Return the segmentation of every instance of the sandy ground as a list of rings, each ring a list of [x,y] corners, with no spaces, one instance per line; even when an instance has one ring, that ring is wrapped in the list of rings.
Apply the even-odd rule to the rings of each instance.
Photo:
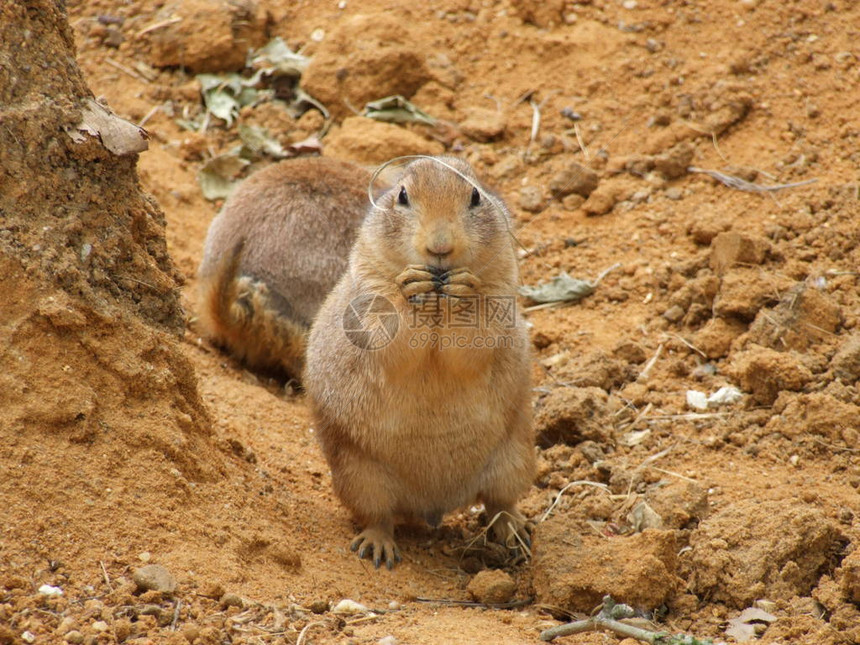
[[[181,277],[187,324],[182,353],[192,368],[208,431],[182,433],[145,405],[127,408],[113,380],[94,394],[135,429],[77,434],[11,430],[0,451],[0,642],[337,643],[525,643],[566,616],[587,614],[606,592],[641,609],[660,629],[723,640],[728,622],[753,605],[771,614],[757,629],[763,643],[814,645],[860,642],[860,331],[858,190],[860,83],[857,42],[860,8],[851,2],[592,0],[569,2],[444,0],[413,6],[375,0],[338,2],[135,2],[77,0],[68,7],[86,83],[119,115],[144,124],[152,139],[137,163],[141,185],[165,211],[168,251]],[[355,527],[336,499],[302,394],[251,373],[200,338],[195,327],[196,272],[207,227],[222,202],[204,199],[196,176],[205,161],[240,144],[237,125],[213,119],[203,133],[176,124],[202,114],[197,72],[242,66],[246,49],[276,36],[313,59],[301,85],[330,109],[334,119],[322,139],[323,154],[373,165],[395,154],[449,152],[467,159],[504,197],[515,215],[523,283],[534,284],[563,272],[589,280],[613,266],[593,295],[570,307],[524,309],[532,328],[539,473],[521,508],[537,523],[533,558],[514,566],[479,548],[481,526],[476,508],[449,516],[440,530],[405,526],[398,534],[405,561],[393,572],[376,570],[347,551]],[[242,109],[237,123],[265,126],[285,147],[319,133],[324,121],[315,110],[295,119],[270,100]],[[438,126],[378,124],[352,115],[369,100],[400,92],[441,122]],[[484,568],[503,568],[516,583],[512,608],[469,607],[466,586]],[[152,562],[165,566],[179,582],[176,593],[135,593],[133,571]],[[686,405],[688,389],[710,394],[729,384],[744,392],[742,401],[698,411]],[[810,182],[778,191],[739,190],[691,168],[724,172],[761,187]],[[634,643],[610,635],[582,634],[558,641],[573,644]],[[342,616],[330,608],[347,597],[376,611]],[[595,187],[571,181],[577,163],[592,169]],[[75,369],[85,369],[88,353],[63,358]],[[43,583],[61,587],[62,597],[37,593]]]

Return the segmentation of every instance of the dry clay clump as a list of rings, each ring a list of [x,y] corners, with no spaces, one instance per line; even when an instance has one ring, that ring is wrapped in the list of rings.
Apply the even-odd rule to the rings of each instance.
[[[844,539],[834,525],[817,509],[788,500],[760,502],[753,500],[735,502],[703,521],[690,537],[691,550],[684,556],[682,569],[694,593],[717,602],[724,602],[736,608],[745,608],[756,599],[787,600],[796,595],[808,595],[821,576],[833,566]]]

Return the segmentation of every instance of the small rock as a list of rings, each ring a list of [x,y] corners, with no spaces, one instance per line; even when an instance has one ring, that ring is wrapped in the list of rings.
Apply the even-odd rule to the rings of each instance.
[[[138,555],[138,559],[143,562],[146,563],[150,562],[151,558],[150,552],[146,552],[146,551],[139,554]]]
[[[677,187],[669,187],[665,192],[665,196],[669,199],[675,201],[681,200],[683,196],[683,190]]]
[[[71,645],[80,645],[84,640],[84,636],[80,631],[76,630],[71,630],[64,635],[64,640]]]
[[[730,268],[738,264],[752,265],[763,264],[770,250],[770,242],[764,238],[734,231],[729,231],[717,235],[711,242],[710,266],[718,275],[722,275]]]
[[[830,366],[833,371],[834,376],[844,383],[849,384],[856,382],[860,379],[860,334],[855,334],[843,341],[836,354],[832,358]]]
[[[614,207],[618,199],[618,196],[615,191],[608,189],[604,190],[599,188],[592,192],[582,207],[588,216],[599,216],[610,212]]]
[[[220,599],[220,603],[222,607],[233,607],[242,608],[245,604],[243,599],[238,595],[234,593],[225,593]]]
[[[708,405],[707,402],[707,395],[703,392],[695,390],[686,390],[686,402],[687,406],[693,409],[702,411],[707,410]]]
[[[202,596],[216,600],[220,600],[221,597],[225,595],[226,591],[221,584],[216,582],[217,583],[205,583],[200,587],[199,594]]]
[[[686,529],[695,527],[699,522],[708,516],[710,509],[707,490],[695,483],[673,480],[663,485],[650,488],[646,494],[646,500],[652,509],[662,518],[665,529]]]
[[[369,609],[363,605],[350,599],[343,599],[332,608],[332,613],[340,615],[353,615],[357,614],[368,613]]]
[[[771,405],[782,390],[798,391],[813,378],[811,372],[793,353],[783,352],[761,347],[755,347],[735,355],[731,366],[731,370],[744,390],[750,392],[755,402],[764,405]]]
[[[109,625],[104,621],[96,621],[92,623],[91,628],[95,631],[101,633],[108,631]]]
[[[39,587],[38,592],[43,595],[50,596],[62,596],[63,592],[61,588],[46,584],[44,584]]]
[[[567,211],[574,211],[580,208],[585,202],[586,198],[578,194],[573,193],[564,197],[562,200],[562,207]]]
[[[74,618],[70,616],[65,616],[61,621],[55,631],[55,634],[62,636],[73,630],[76,626]]]
[[[592,440],[602,444],[611,440],[608,406],[608,395],[603,389],[596,387],[575,388],[565,387],[555,389],[539,403],[535,417],[535,424],[539,444],[545,447],[558,443],[575,445],[585,440]]]
[[[710,216],[701,214],[697,214],[691,223],[688,230],[689,234],[697,245],[704,246],[710,245],[717,236],[728,229],[729,225],[724,218],[717,216]]]
[[[329,610],[329,604],[327,600],[318,599],[313,601],[310,605],[310,609],[312,613],[317,614],[323,614]]]
[[[654,157],[654,169],[659,172],[667,179],[675,179],[686,175],[693,158],[693,148],[688,142],[681,142],[665,153],[658,155]]]
[[[552,177],[549,184],[550,189],[554,197],[560,198],[570,194],[576,194],[587,197],[596,189],[599,183],[599,176],[595,171],[588,167],[573,161],[569,166]]]
[[[508,602],[512,597],[516,589],[516,583],[510,575],[500,570],[484,570],[475,575],[467,586],[468,593],[478,602],[489,604],[500,604]]]
[[[172,594],[176,591],[177,583],[175,579],[166,568],[161,565],[154,564],[150,564],[135,570],[132,577],[137,587],[137,591],[155,591],[167,594]]]
[[[398,645],[399,641],[392,635],[389,635],[382,638],[377,641],[377,645]]]
[[[666,310],[663,314],[663,318],[672,323],[676,323],[680,322],[683,318],[685,314],[684,310],[681,306],[677,305],[673,305]]]
[[[395,600],[391,600],[388,605],[388,609],[394,611],[401,609],[401,603]]]
[[[473,108],[467,111],[467,116],[460,124],[461,131],[467,136],[475,141],[482,142],[487,142],[494,141],[500,138],[504,135],[507,123],[504,115],[499,111],[483,108]]]
[[[536,186],[525,186],[520,189],[518,204],[520,208],[528,212],[537,213],[542,211],[544,207],[543,202],[543,195],[541,189]]]
[[[26,643],[30,644],[35,642],[36,638],[35,634],[29,631],[24,631],[21,635],[21,639]]]

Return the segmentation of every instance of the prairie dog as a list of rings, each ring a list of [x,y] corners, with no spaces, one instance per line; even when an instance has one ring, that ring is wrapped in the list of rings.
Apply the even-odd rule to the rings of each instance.
[[[252,368],[300,380],[303,368],[307,331],[323,300],[346,269],[349,253],[368,206],[367,190],[370,174],[357,166],[326,158],[300,158],[280,162],[257,172],[239,186],[210,225],[199,270],[200,301],[199,320],[203,333],[215,344],[223,347]]]
[[[500,199],[481,188],[469,164],[454,157],[413,160],[368,212],[349,259],[349,266],[321,308],[309,336],[305,384],[321,446],[331,469],[335,493],[364,528],[351,544],[353,550],[391,568],[401,557],[394,540],[395,518],[414,515],[436,526],[444,514],[479,499],[486,505],[488,518],[501,517],[491,526],[495,539],[513,548],[529,539],[527,524],[514,505],[531,483],[535,469],[530,397],[530,350],[524,322],[517,316],[500,320],[494,307],[514,306],[518,274],[509,214]],[[476,325],[462,326],[453,309],[475,303],[480,314]],[[445,319],[429,331],[419,321],[435,310]]]

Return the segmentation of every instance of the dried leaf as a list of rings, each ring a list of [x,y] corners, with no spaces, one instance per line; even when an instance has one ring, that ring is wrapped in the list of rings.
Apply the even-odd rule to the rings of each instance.
[[[303,140],[294,143],[287,147],[289,151],[297,155],[311,153],[321,153],[323,148],[322,142],[320,140],[316,135],[311,135],[311,136]]]
[[[311,109],[316,109],[321,112],[325,119],[329,119],[330,114],[323,104],[300,88],[295,88],[293,98],[287,105],[287,111],[293,118],[297,118],[306,112]]]
[[[745,642],[753,639],[757,636],[756,623],[761,624],[769,624],[777,620],[775,616],[761,609],[751,607],[746,609],[737,617],[728,621],[729,627],[725,630],[726,635],[732,637],[739,642]]]
[[[311,59],[307,57],[292,51],[281,37],[276,37],[264,46],[251,54],[247,66],[263,71],[267,74],[277,73],[298,78],[306,69]]]
[[[594,293],[595,284],[589,281],[573,278],[563,271],[560,275],[545,283],[541,283],[537,286],[522,286],[518,289],[520,294],[537,303],[564,302],[576,302]]]
[[[66,133],[78,144],[85,140],[85,133],[100,139],[105,148],[115,155],[121,156],[138,153],[148,149],[148,135],[145,130],[118,116],[105,107],[89,98],[81,114],[81,122],[73,128],[66,128]]]
[[[229,128],[238,116],[240,108],[258,102],[263,94],[261,90],[257,89],[263,74],[263,70],[258,70],[251,78],[245,78],[236,73],[220,74],[200,74],[195,76],[200,84],[205,107],[210,114],[225,121]]]
[[[663,528],[663,518],[644,501],[638,503],[627,516],[627,520],[631,527],[637,532],[641,532],[649,528]]]
[[[244,158],[265,155],[280,159],[286,158],[289,154],[277,140],[269,135],[269,131],[260,126],[239,124],[238,129],[238,133],[244,145],[240,156]]]
[[[229,153],[217,156],[209,160],[201,169],[198,174],[198,182],[205,198],[211,200],[222,199],[228,197],[238,182],[238,176],[249,163],[247,160],[240,158],[237,149]]]
[[[420,109],[400,95],[394,95],[366,103],[362,115],[368,118],[391,123],[420,123],[433,125],[437,122],[433,117]]]

